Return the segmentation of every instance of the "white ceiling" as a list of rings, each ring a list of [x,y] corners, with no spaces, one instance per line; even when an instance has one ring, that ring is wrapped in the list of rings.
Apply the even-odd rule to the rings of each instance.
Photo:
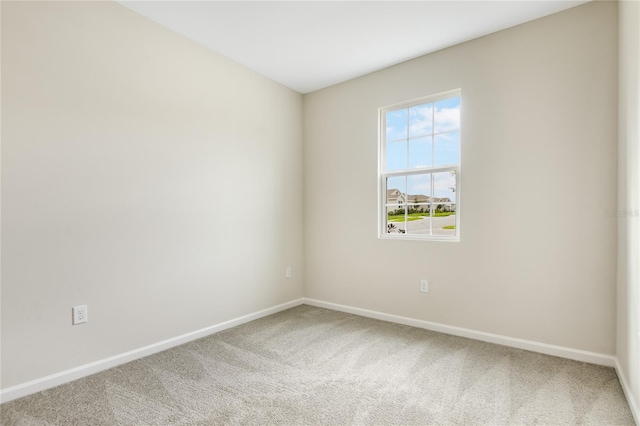
[[[301,93],[307,93],[441,49],[582,4],[587,1],[474,1],[118,1],[124,6],[251,69]]]

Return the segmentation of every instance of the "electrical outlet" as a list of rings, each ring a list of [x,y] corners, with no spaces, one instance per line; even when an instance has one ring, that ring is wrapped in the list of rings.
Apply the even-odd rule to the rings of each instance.
[[[88,322],[88,312],[87,305],[79,305],[81,306],[76,306],[72,308],[73,314],[73,325],[76,325]]]
[[[420,280],[420,291],[423,292],[427,293],[428,291],[428,280],[424,279]]]
[[[285,276],[287,278],[291,278],[292,276],[292,269],[291,267],[287,267],[286,269]]]

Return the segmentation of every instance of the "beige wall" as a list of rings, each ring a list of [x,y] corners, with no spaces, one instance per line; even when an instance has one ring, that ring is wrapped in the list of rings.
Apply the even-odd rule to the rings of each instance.
[[[302,96],[179,36],[113,2],[2,2],[2,389],[186,333],[302,297]],[[90,322],[80,326],[71,326],[71,307],[87,303]],[[293,266],[294,278],[284,279],[285,266]]]
[[[636,402],[636,411],[640,405],[640,236],[639,217],[632,214],[640,209],[640,127],[639,123],[640,111],[640,3],[636,1],[620,1],[619,6],[619,34],[620,38],[619,55],[619,180],[618,207],[622,214],[618,220],[618,253],[617,356],[633,395],[628,397]]]
[[[615,354],[616,218],[606,216],[605,210],[616,210],[617,150],[617,5],[611,2],[594,2],[407,62],[309,95],[304,98],[304,153],[305,295],[311,298],[492,333],[605,354]],[[377,109],[383,106],[461,87],[464,107],[462,112],[461,243],[382,240],[377,238]],[[430,293],[419,294],[419,278],[429,278]]]

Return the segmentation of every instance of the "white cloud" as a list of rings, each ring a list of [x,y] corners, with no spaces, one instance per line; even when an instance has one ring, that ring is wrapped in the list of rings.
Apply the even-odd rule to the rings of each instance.
[[[437,133],[459,129],[460,125],[460,106],[449,108],[436,108],[434,112],[433,103],[411,107],[409,110],[409,136],[415,136],[431,134],[433,130]]]
[[[435,122],[435,132],[441,132],[454,130],[459,129],[460,125],[460,107],[458,106],[454,108],[446,108],[436,109],[434,116]]]
[[[426,104],[413,107],[410,108],[409,113],[409,134],[413,136],[429,134],[432,132],[432,120],[433,104]]]

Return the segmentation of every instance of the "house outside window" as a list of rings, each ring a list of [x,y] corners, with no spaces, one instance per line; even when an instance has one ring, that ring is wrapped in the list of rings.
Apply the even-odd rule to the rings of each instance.
[[[460,241],[460,177],[461,127],[460,123],[461,91],[455,90],[386,107],[379,109],[379,164],[380,210],[379,236],[383,238]]]

